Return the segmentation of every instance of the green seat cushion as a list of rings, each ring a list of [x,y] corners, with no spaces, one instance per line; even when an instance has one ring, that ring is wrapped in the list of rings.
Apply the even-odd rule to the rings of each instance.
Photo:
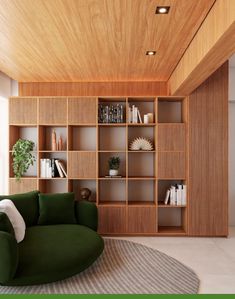
[[[19,265],[14,280],[10,281],[7,285],[29,285],[47,283],[63,279],[76,274],[84,270],[94,262],[102,252],[104,246],[102,238],[95,232],[87,227],[75,224],[77,225],[60,225],[38,226],[27,228],[25,238],[19,245]]]
[[[11,222],[10,221],[8,217],[5,213],[1,212],[0,213],[0,231],[6,232],[11,234],[11,235],[15,236],[14,229]]]
[[[23,194],[6,195],[2,195],[0,196],[0,200],[4,199],[8,199],[12,200],[20,214],[21,214],[26,224],[26,226],[32,226],[37,224],[39,213],[38,201],[38,197],[39,191],[31,191],[33,192],[21,193]]]
[[[67,193],[45,194],[39,194],[39,217],[38,224],[42,225],[57,224],[75,224],[77,223],[75,215],[75,208],[74,193],[70,192],[72,193]]]

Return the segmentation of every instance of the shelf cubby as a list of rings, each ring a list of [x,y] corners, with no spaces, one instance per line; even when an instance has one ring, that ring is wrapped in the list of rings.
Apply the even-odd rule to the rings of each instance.
[[[59,152],[61,151],[55,152],[50,152],[44,151],[46,152],[41,151],[40,153],[39,151],[39,175],[40,179],[50,179],[48,178],[43,178],[41,177],[40,160],[43,159],[56,159],[61,160],[66,169],[66,173],[67,171],[67,153],[65,152]],[[59,179],[60,177],[58,176],[54,178],[51,179]],[[61,179],[63,179],[62,177]]]
[[[173,185],[180,184],[186,184],[186,181],[184,180],[158,180],[158,207],[159,205],[163,205],[166,207],[170,206],[168,205],[164,205],[164,204],[166,193],[169,188]]]
[[[159,151],[185,151],[186,143],[185,145],[186,139],[186,128],[185,124],[179,123],[177,124],[158,124],[158,135],[157,146]]]
[[[153,113],[153,123],[151,124],[154,124],[156,120],[155,111],[156,111],[155,106],[155,98],[142,98],[136,97],[138,98],[128,98],[128,103],[129,107],[132,107],[133,105],[138,108],[140,113],[141,117],[143,123],[137,123],[137,124],[142,125],[147,125],[145,124],[144,123],[144,115],[148,113]],[[136,125],[136,124],[130,124],[131,125]],[[149,125],[151,125],[150,123]],[[139,122],[139,119],[138,120]]]
[[[99,180],[99,189],[98,187],[99,193],[99,204],[114,205],[125,205],[126,203],[126,180],[112,179],[108,179],[110,180]]]
[[[99,150],[106,150],[113,151],[126,150],[126,127],[120,126],[114,127],[116,126],[103,126],[99,127]]]
[[[69,126],[68,129],[68,141],[69,139],[68,147],[69,151],[95,151],[96,149],[96,145],[97,141],[96,136],[97,135],[96,128],[95,126],[77,126],[73,125],[75,126]]]
[[[161,233],[172,233],[176,232],[181,233],[186,233],[186,230],[187,212],[185,208],[179,208],[175,207],[169,208],[163,208],[159,207],[158,210],[158,232]]]
[[[39,179],[39,188],[40,192],[45,193],[63,193],[68,192],[68,183],[66,178],[62,178],[60,179]]]
[[[150,178],[150,179],[155,177],[155,153],[153,152],[128,152],[128,177],[131,178]]]
[[[90,201],[95,202],[96,202],[97,194],[96,180],[86,180],[83,179],[79,180],[69,180],[68,185],[69,183],[69,192],[74,192],[76,200],[81,200],[81,196],[80,191],[82,188],[87,188],[91,190],[91,194]]]
[[[132,179],[134,180],[128,180],[128,205],[155,205],[156,192],[155,181],[156,180],[138,180]]]
[[[153,149],[154,148],[155,138],[155,127],[153,126],[129,126],[128,129],[128,148],[130,151],[130,145],[134,140],[135,139],[139,137],[145,138],[151,141],[153,145]]]
[[[62,151],[67,151],[67,126],[50,126],[47,125],[43,126],[39,126],[39,151],[52,151],[52,134],[55,130],[57,143],[58,143],[59,137],[61,137],[63,142]]]
[[[12,149],[15,143],[20,139],[25,139],[33,141],[35,145],[34,147],[34,151],[38,150],[37,149],[38,141],[38,137],[37,126],[32,126],[30,125],[26,126],[10,125],[9,130],[9,150],[12,151]]]
[[[38,172],[37,173],[38,167],[37,168],[38,161],[38,157],[36,152],[34,152],[32,153],[36,160],[33,165],[30,165],[28,170],[27,171],[22,177],[23,178],[37,178]],[[14,178],[13,166],[12,165],[13,161],[12,152],[9,152],[9,176],[10,178]]]
[[[99,125],[110,125],[108,124],[114,125],[118,125],[125,124],[126,122],[126,98],[118,97],[110,97],[112,98],[100,97],[102,98],[98,98],[98,102],[99,108],[101,105],[105,107],[105,106],[118,105],[122,105],[123,107],[123,120],[121,123],[109,122],[103,122],[99,120],[99,117],[100,109],[98,109],[98,121]]]
[[[119,175],[121,175],[124,179],[126,176],[126,156],[125,152],[100,152],[99,155],[99,178],[105,178],[105,176],[109,175],[109,163],[108,165],[109,158],[114,156],[120,158],[120,162]]]
[[[184,103],[184,98],[170,97],[162,97],[158,98],[158,123],[181,123],[185,122],[186,116],[186,111]]]

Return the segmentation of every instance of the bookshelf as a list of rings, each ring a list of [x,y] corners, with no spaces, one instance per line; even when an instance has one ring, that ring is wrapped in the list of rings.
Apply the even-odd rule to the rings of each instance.
[[[77,200],[81,199],[79,189],[87,187],[92,191],[91,201],[95,203],[99,210],[99,230],[101,234],[122,235],[188,235],[188,195],[186,206],[178,206],[164,205],[164,199],[166,191],[172,184],[186,184],[188,189],[188,134],[187,97],[159,97],[154,97],[10,97],[9,148],[10,166],[9,193],[25,192],[35,189],[48,193],[74,191]],[[12,160],[11,155],[12,147],[19,138],[25,138],[34,141],[36,145],[34,151],[36,163],[19,182],[15,180],[11,166]],[[40,160],[44,158],[57,158],[63,161],[67,168],[68,178],[40,178]],[[101,123],[99,117],[100,105],[118,107],[123,111],[122,123]],[[133,105],[138,108],[142,119],[146,113],[152,113],[154,118],[152,123],[128,123],[128,107]],[[129,147],[130,143],[137,137],[145,137],[152,141],[154,147],[152,151],[132,151]],[[118,156],[121,161],[119,173],[122,177],[112,178],[106,177],[108,173],[108,159],[112,156]],[[51,151],[51,134],[54,130],[63,140],[63,146],[62,150]]]

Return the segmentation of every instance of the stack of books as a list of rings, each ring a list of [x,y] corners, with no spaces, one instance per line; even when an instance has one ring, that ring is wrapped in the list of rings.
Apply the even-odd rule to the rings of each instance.
[[[62,161],[58,159],[40,159],[40,177],[43,178],[65,177],[67,177],[66,169]]]
[[[139,109],[134,105],[131,106],[133,107],[128,106],[128,123],[143,123],[140,113]]]
[[[173,185],[167,190],[164,203],[165,205],[169,204],[175,206],[186,206],[187,198],[186,185],[178,184],[174,185]]]

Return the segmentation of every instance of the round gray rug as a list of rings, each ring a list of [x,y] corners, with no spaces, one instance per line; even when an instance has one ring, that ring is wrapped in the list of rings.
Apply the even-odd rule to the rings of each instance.
[[[109,239],[105,239],[105,250],[101,257],[89,268],[83,272],[77,275],[65,280],[53,283],[42,285],[26,287],[0,287],[0,293],[5,294],[9,293],[40,294],[183,294],[193,294],[198,293],[199,285],[199,280],[196,274],[192,270],[173,258],[156,250],[150,248],[136,243],[123,240]]]

